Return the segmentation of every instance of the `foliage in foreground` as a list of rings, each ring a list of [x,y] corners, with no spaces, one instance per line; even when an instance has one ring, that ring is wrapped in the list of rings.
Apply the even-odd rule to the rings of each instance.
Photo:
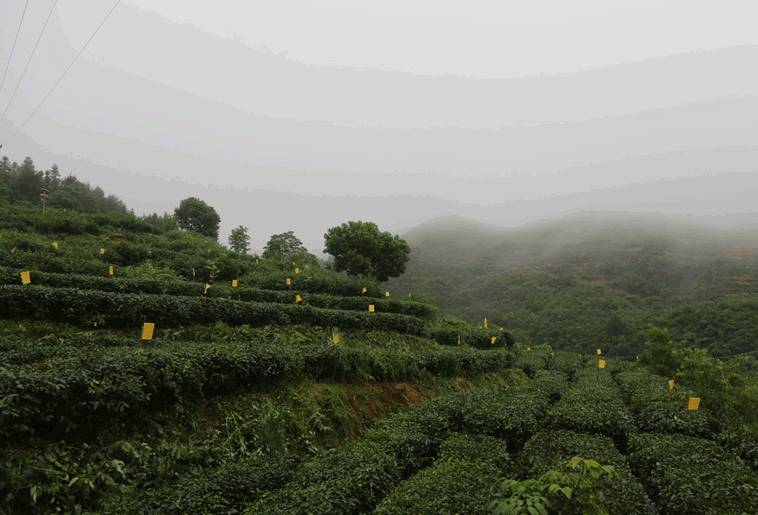
[[[547,515],[549,511],[556,514],[580,512],[584,514],[605,515],[609,513],[608,504],[600,484],[602,480],[613,481],[618,477],[613,466],[601,464],[594,460],[574,456],[557,470],[549,470],[536,479],[529,479],[521,481],[506,479],[501,486],[504,498],[492,502],[493,513],[503,515]]]

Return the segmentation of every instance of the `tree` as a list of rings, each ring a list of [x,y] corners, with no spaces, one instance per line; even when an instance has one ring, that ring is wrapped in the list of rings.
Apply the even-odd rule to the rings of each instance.
[[[372,277],[384,282],[391,277],[397,277],[403,273],[410,254],[410,248],[405,240],[388,232],[381,232],[376,224],[371,222],[351,221],[330,229],[325,235],[325,251],[334,257],[335,270],[346,271],[348,275],[356,276]]]
[[[241,254],[245,254],[249,252],[250,237],[248,233],[248,229],[241,225],[232,230],[228,240],[231,250]]]
[[[13,187],[19,200],[36,201],[41,187],[43,187],[43,173],[36,170],[33,160],[29,157],[26,157],[21,165],[17,169],[15,174]]]
[[[190,197],[181,201],[180,205],[174,211],[178,226],[182,229],[193,231],[203,235],[217,239],[220,220],[219,216],[215,209],[196,197]]]
[[[294,234],[292,230],[284,233],[272,235],[264,248],[262,255],[263,258],[295,258],[304,254],[308,254],[307,250],[299,239]]]

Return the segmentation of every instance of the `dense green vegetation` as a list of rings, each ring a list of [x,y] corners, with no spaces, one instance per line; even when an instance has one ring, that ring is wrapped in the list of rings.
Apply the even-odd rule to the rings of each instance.
[[[754,513],[758,502],[758,361],[750,354],[722,361],[700,345],[735,350],[750,337],[753,298],[705,299],[714,324],[688,322],[703,315],[693,303],[680,306],[668,329],[647,326],[645,307],[630,297],[611,304],[638,310],[635,326],[623,310],[604,322],[619,334],[602,344],[580,338],[598,325],[581,326],[564,305],[564,317],[547,323],[539,309],[517,293],[510,304],[538,316],[523,324],[477,305],[467,320],[444,314],[413,291],[412,300],[375,280],[345,276],[309,254],[292,232],[272,236],[262,257],[246,254],[246,231],[238,231],[230,251],[217,243],[212,233],[216,218],[197,201],[172,216],[137,217],[123,209],[100,205],[78,211],[48,207],[44,213],[28,199],[0,204],[0,471],[0,513],[301,513],[305,514],[362,513],[641,513]],[[5,192],[22,192],[25,181],[47,180],[25,165],[3,176]],[[547,278],[542,285],[557,304],[588,290],[552,276],[569,294],[562,298]],[[375,262],[358,275],[384,277]],[[151,337],[140,333],[144,322],[157,324]],[[543,322],[544,338],[527,328]],[[692,397],[700,398],[699,410],[687,409]],[[587,312],[600,321],[608,312]],[[622,359],[633,349],[640,359]],[[580,305],[591,310],[598,299]]]
[[[758,330],[758,249],[755,229],[714,230],[695,222],[652,216],[611,213],[591,213],[509,230],[486,227],[456,219],[439,220],[413,230],[405,236],[413,247],[407,273],[389,283],[393,289],[421,294],[433,300],[444,313],[455,314],[474,324],[485,318],[512,331],[519,341],[535,343],[547,342],[557,348],[589,353],[600,344],[609,352],[633,358],[640,350],[648,325],[668,327],[674,340],[692,346],[710,348],[718,357],[756,351],[755,335]]]

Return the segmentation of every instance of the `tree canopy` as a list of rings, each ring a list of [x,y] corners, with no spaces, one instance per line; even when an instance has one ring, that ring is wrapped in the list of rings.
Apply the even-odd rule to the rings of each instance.
[[[293,230],[288,232],[272,235],[264,248],[262,256],[265,258],[293,258],[303,254],[307,253],[307,249],[303,246],[302,241],[295,236]]]
[[[220,218],[215,209],[200,199],[195,197],[190,197],[181,201],[180,205],[176,208],[174,212],[178,226],[182,229],[193,231],[203,235],[217,239],[220,221]]]
[[[351,221],[330,229],[325,235],[325,252],[333,256],[336,270],[343,271],[352,276],[372,277],[381,281],[385,281],[392,277],[399,277],[405,270],[406,264],[409,260],[410,248],[406,241],[388,232],[382,232],[374,222]]]
[[[249,252],[250,248],[250,238],[247,227],[240,225],[233,229],[228,239],[228,242],[231,250],[238,253],[245,254]]]
[[[112,195],[106,196],[103,190],[99,187],[92,187],[71,175],[62,178],[58,168],[54,163],[49,170],[38,170],[30,157],[25,158],[21,164],[10,161],[5,155],[0,161],[0,198],[6,198],[9,202],[20,203],[37,204],[39,200],[39,194],[42,189],[46,190],[46,206],[61,208],[87,213],[127,212],[127,208],[121,200]]]

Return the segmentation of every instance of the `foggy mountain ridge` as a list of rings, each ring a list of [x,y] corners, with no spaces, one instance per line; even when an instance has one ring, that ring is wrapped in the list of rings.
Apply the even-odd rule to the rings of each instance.
[[[758,173],[729,174],[656,181],[547,198],[506,202],[490,205],[457,202],[428,196],[364,196],[312,195],[263,189],[251,189],[191,184],[179,179],[170,180],[156,176],[145,176],[115,168],[108,168],[79,159],[47,153],[31,153],[39,157],[38,164],[57,162],[64,174],[72,172],[84,180],[104,187],[106,192],[116,194],[138,213],[171,211],[184,197],[198,196],[217,208],[222,218],[221,230],[223,242],[233,226],[244,224],[251,228],[254,249],[260,249],[270,234],[292,230],[316,253],[322,250],[322,237],[327,228],[349,219],[372,220],[392,231],[403,232],[431,219],[446,215],[458,215],[496,226],[514,226],[589,209],[643,211],[654,211],[673,214],[707,214],[750,213],[755,211],[754,191],[758,191]]]
[[[310,246],[318,245],[325,228],[348,219],[372,219],[392,229],[407,228],[439,215],[458,214],[496,225],[513,225],[588,209],[611,209],[711,215],[751,211],[758,169],[758,73],[752,65],[758,46],[750,45],[684,54],[569,74],[516,79],[478,79],[302,65],[249,49],[241,44],[125,6],[84,56],[25,130],[29,136],[16,134],[2,149],[17,161],[31,155],[41,168],[57,162],[64,173],[72,173],[124,199],[138,213],[170,211],[184,196],[199,196],[217,207],[223,218],[222,233],[241,223],[252,226],[257,236],[293,228]],[[36,102],[73,51],[58,21],[54,21],[45,40],[62,42],[54,48],[44,48],[24,84],[24,93]],[[32,108],[20,94],[8,118],[17,124]],[[551,119],[551,123],[503,128],[516,117],[522,120]],[[124,39],[133,41],[138,63],[126,62]],[[121,32],[124,21],[141,28],[139,39]],[[363,118],[363,126],[342,125],[345,113]],[[494,116],[488,123],[471,122],[485,112]],[[0,137],[10,133],[13,125],[0,122]],[[422,125],[427,108],[440,116]],[[154,60],[146,47],[160,38],[166,44],[154,45]],[[247,63],[225,71],[223,63]],[[468,122],[453,112],[472,113]],[[445,116],[460,126],[448,126]],[[277,110],[280,103],[293,111]],[[215,85],[225,90],[201,89]]]
[[[77,127],[136,140],[203,157],[285,168],[349,172],[355,174],[425,172],[463,176],[549,173],[565,168],[628,158],[636,155],[691,150],[703,147],[758,145],[758,96],[721,99],[619,117],[609,117],[588,121],[527,128],[491,130],[458,128],[415,130],[341,127],[329,124],[305,123],[249,115],[222,104],[163,87],[113,69],[89,64],[79,67],[78,80],[65,81],[51,99],[47,112],[66,126],[65,132]],[[73,142],[73,135],[47,131],[44,123],[36,117],[27,128],[34,137],[59,146],[58,152],[86,155],[94,145],[89,141]],[[108,92],[126,88],[141,95],[123,97],[115,103],[106,97],[91,97],[82,94],[91,83],[100,83]],[[100,164],[111,166],[128,161],[129,157],[117,152],[100,152]],[[183,167],[182,175],[189,181],[204,177],[204,171]],[[177,167],[169,161],[150,164],[168,170]],[[143,122],[144,118],[153,120],[147,127]],[[244,186],[259,186],[254,181]]]
[[[564,74],[498,79],[483,79],[445,75],[427,76],[362,68],[324,67],[302,64],[265,51],[254,50],[236,41],[215,36],[189,24],[180,24],[128,5],[121,5],[104,33],[98,36],[96,49],[109,63],[160,83],[208,98],[223,98],[224,102],[251,113],[287,119],[367,126],[408,128],[443,127],[495,128],[510,125],[574,121],[611,115],[620,115],[723,97],[758,93],[758,45],[748,45],[681,54]],[[140,38],[133,38],[133,27],[140,27]]]

